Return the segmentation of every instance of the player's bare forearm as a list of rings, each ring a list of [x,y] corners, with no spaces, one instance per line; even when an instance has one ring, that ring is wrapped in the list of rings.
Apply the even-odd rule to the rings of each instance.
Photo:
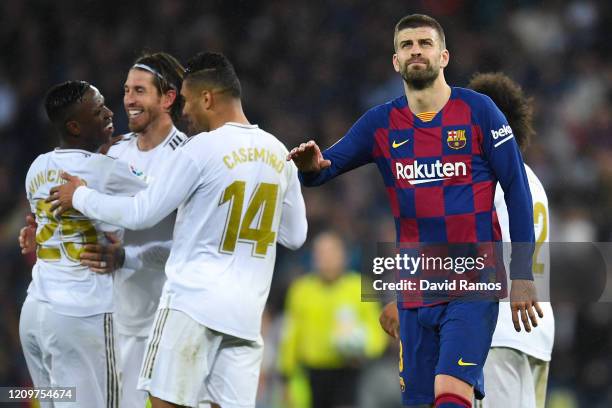
[[[379,322],[382,328],[387,334],[396,339],[400,338],[399,337],[399,316],[396,301],[386,304],[379,318]]]
[[[58,215],[60,215],[66,211],[73,208],[72,200],[74,193],[78,187],[86,185],[85,181],[77,177],[64,172],[60,175],[67,183],[53,187],[50,191],[50,196],[44,201],[53,203],[50,210]]]
[[[318,145],[312,140],[308,141],[308,142],[300,144],[300,146],[293,148],[289,153],[286,159],[288,161],[293,160],[297,168],[302,172],[318,172],[330,166],[332,161],[324,159],[324,158]]]
[[[512,281],[511,291],[510,296],[512,319],[515,329],[519,333],[521,330],[520,320],[522,322],[524,327],[527,332],[531,332],[531,326],[536,327],[538,324],[536,314],[541,318],[543,317],[543,313],[537,301],[537,295],[535,286],[533,281],[529,280],[516,279]]]

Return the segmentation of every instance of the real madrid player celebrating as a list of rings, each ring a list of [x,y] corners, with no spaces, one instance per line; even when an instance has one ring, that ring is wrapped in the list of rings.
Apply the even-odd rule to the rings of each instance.
[[[121,377],[121,393],[120,408],[140,408],[145,405],[147,396],[145,392],[136,390],[140,365],[144,357],[147,337],[152,325],[165,279],[164,266],[170,250],[175,214],[173,213],[145,231],[126,231],[125,237],[124,262],[121,268],[115,272],[114,296],[115,318]],[[162,162],[188,137],[173,126],[181,116],[182,100],[179,94],[185,69],[175,58],[163,51],[140,56],[129,70],[124,86],[124,107],[128,116],[128,124],[131,131],[110,147],[108,154],[132,164],[147,175],[149,183],[164,183],[165,175],[159,172]],[[121,253],[124,249],[120,247],[101,248],[103,254],[112,249]]]
[[[166,266],[167,279],[140,373],[139,387],[151,393],[153,407],[180,405],[193,406],[202,400],[224,408],[254,407],[262,354],[261,317],[270,286],[275,258],[277,242],[291,249],[299,248],[305,240],[307,227],[303,200],[295,166],[282,160],[288,154],[285,146],[272,135],[249,123],[242,110],[240,84],[232,66],[222,54],[202,53],[189,60],[181,92],[185,99],[184,113],[194,129],[201,132],[175,151],[163,165],[164,183],[155,183],[135,197],[112,197],[81,185],[79,178],[66,176],[70,182],[58,188],[51,197],[62,212],[72,206],[88,216],[131,229],[148,228],[178,207],[172,250]]]
[[[96,88],[83,81],[71,81],[57,85],[50,90],[45,99],[46,112],[61,139],[60,148],[39,156],[32,164],[26,176],[27,197],[37,222],[37,260],[32,271],[32,278],[20,317],[20,337],[29,372],[36,387],[76,386],[76,407],[118,407],[119,391],[114,346],[112,313],[113,309],[113,276],[93,273],[79,261],[84,245],[105,243],[105,232],[116,232],[118,228],[89,218],[72,209],[57,217],[46,200],[51,188],[60,183],[60,171],[68,171],[78,176],[91,187],[110,194],[131,195],[146,187],[146,183],[136,173],[142,173],[124,162],[96,153],[102,145],[109,142],[113,131],[112,112],[105,106],[104,98]]]

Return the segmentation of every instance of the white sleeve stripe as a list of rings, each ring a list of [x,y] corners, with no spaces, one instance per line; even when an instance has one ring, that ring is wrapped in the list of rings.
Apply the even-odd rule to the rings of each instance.
[[[514,136],[512,135],[510,135],[508,136],[502,140],[498,142],[493,146],[496,147],[497,147],[509,140],[513,138]]]

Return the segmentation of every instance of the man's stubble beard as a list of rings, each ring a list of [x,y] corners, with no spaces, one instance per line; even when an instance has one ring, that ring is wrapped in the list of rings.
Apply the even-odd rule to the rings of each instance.
[[[149,127],[152,122],[152,120],[151,116],[149,112],[144,112],[140,115],[147,115],[149,116],[148,121],[144,122],[141,124],[135,121],[130,121],[128,118],[128,127],[131,132],[136,133],[142,133]]]
[[[432,85],[439,76],[439,69],[435,69],[429,64],[427,64],[427,68],[423,70],[414,70],[410,71],[408,68],[408,63],[405,63],[400,73],[403,79],[410,89],[419,90],[423,90],[432,86]]]

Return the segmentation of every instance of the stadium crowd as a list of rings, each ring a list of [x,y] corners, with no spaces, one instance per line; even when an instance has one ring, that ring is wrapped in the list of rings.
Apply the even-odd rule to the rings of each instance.
[[[24,187],[26,170],[37,155],[52,149],[57,144],[41,106],[45,91],[53,84],[68,79],[83,79],[99,85],[114,113],[115,128],[125,132],[127,120],[122,104],[124,75],[130,63],[143,49],[168,51],[180,59],[204,49],[223,51],[234,63],[243,85],[245,109],[251,119],[275,135],[289,147],[313,137],[323,148],[333,144],[368,107],[401,94],[403,85],[391,65],[393,25],[401,15],[420,11],[437,17],[447,31],[451,62],[445,73],[450,84],[464,87],[475,72],[503,71],[518,81],[535,100],[537,132],[526,158],[547,189],[551,212],[551,242],[610,241],[612,237],[612,74],[610,31],[612,24],[612,4],[604,0],[520,0],[444,0],[363,2],[351,0],[301,2],[296,0],[191,2],[179,0],[158,0],[143,7],[141,2],[9,0],[0,3],[0,189],[0,313],[0,386],[29,384],[29,378],[20,348],[18,332],[19,309],[26,294],[33,258],[22,258],[16,239],[28,210]],[[265,322],[266,353],[260,397],[262,407],[282,406],[281,380],[276,366],[286,290],[296,278],[312,269],[311,238],[323,230],[336,230],[347,242],[352,269],[360,267],[361,246],[394,241],[394,225],[373,165],[348,178],[340,178],[319,189],[303,189],[309,219],[309,240],[303,249],[293,254],[280,250]],[[607,303],[575,304],[554,304],[557,328],[549,384],[550,407],[612,407],[612,310]],[[391,371],[396,363],[394,356],[387,359]]]

